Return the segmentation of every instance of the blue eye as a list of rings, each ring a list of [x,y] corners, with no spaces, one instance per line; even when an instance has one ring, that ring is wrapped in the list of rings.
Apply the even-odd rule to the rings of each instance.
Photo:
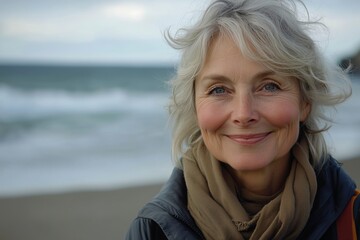
[[[266,83],[268,84],[264,85],[263,89],[268,92],[275,92],[279,90],[280,88],[277,84],[273,83]]]
[[[226,93],[226,89],[223,87],[216,87],[212,89],[209,91],[210,96],[211,95],[221,95]]]

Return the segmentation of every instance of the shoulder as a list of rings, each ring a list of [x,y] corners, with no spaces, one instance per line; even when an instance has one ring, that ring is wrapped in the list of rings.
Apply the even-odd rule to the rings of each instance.
[[[165,237],[165,239],[201,239],[202,235],[200,231],[197,227],[187,208],[187,190],[182,169],[175,168],[170,177],[161,190],[153,200],[145,205],[140,211],[137,217],[133,222],[129,230],[128,236],[133,233],[136,236],[136,231],[143,232],[144,237],[138,239],[163,239],[160,237]],[[129,239],[137,239],[135,238],[126,238]]]
[[[342,213],[354,193],[356,186],[353,181],[342,168],[340,163],[330,156],[320,169],[316,169],[317,181],[317,192],[307,224],[302,233],[300,239],[319,239],[324,236],[332,236],[334,231],[336,232],[336,221]],[[333,239],[331,238],[323,238],[326,239]]]
[[[157,240],[167,239],[160,227],[152,220],[150,219],[137,217],[132,223],[129,229],[125,238],[127,240],[148,239],[148,240],[152,239]]]
[[[347,193],[345,198],[348,198],[352,196],[356,186],[355,182],[351,178],[342,167],[342,164],[335,159],[333,157],[329,156],[325,163],[321,168],[316,170],[317,180],[319,189],[326,189],[325,193],[330,193],[334,194],[339,193],[338,191],[346,192]],[[336,191],[333,190],[336,189]],[[343,194],[338,194],[341,195]]]

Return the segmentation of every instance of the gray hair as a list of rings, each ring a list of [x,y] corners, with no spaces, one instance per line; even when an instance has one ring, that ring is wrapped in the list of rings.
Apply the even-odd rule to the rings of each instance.
[[[323,25],[315,21],[310,21],[306,7],[301,1],[289,0],[218,0],[211,3],[197,23],[190,27],[179,29],[174,36],[167,32],[166,39],[173,48],[181,50],[182,54],[180,62],[177,68],[177,74],[170,82],[172,89],[172,96],[169,106],[169,110],[172,123],[173,132],[172,153],[177,165],[181,167],[180,159],[186,150],[197,144],[203,143],[197,121],[194,96],[194,83],[197,76],[204,64],[208,48],[213,38],[220,34],[224,34],[232,38],[243,54],[263,64],[270,69],[281,74],[298,79],[303,100],[311,104],[311,111],[305,122],[300,127],[300,137],[304,137],[309,145],[311,162],[314,168],[321,167],[328,157],[328,151],[323,132],[329,128],[331,120],[327,114],[326,107],[332,107],[348,98],[351,94],[351,86],[348,77],[340,68],[325,61],[314,42],[309,36],[308,31],[313,26]],[[304,7],[308,20],[298,20],[298,4]]]

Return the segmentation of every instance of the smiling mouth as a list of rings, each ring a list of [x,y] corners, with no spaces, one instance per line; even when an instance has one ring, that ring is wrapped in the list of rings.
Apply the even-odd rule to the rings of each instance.
[[[235,142],[242,145],[253,145],[258,143],[262,141],[268,137],[271,133],[272,132],[266,132],[268,133],[254,134],[250,134],[232,135],[225,135],[229,138]]]

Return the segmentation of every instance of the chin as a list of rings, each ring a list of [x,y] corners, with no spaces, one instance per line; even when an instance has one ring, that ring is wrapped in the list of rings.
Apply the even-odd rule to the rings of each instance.
[[[271,161],[270,161],[266,159],[252,159],[246,158],[248,159],[238,159],[230,161],[226,161],[227,165],[229,165],[233,170],[238,171],[254,171],[259,170],[265,168],[271,164]]]

